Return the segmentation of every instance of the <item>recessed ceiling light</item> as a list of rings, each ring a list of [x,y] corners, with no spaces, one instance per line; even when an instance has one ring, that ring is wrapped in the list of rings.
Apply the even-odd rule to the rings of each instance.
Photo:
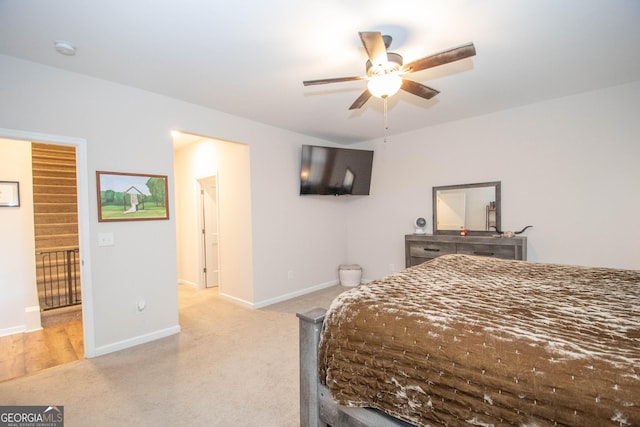
[[[76,47],[74,46],[69,42],[61,40],[58,40],[53,43],[58,53],[68,56],[72,56],[75,55],[76,51]]]

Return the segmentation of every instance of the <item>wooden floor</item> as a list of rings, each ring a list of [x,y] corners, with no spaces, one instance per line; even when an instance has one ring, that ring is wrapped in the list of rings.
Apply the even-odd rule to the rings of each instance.
[[[0,337],[0,381],[27,375],[45,369],[83,359],[84,353],[82,320],[78,319],[52,326],[45,327],[43,330]]]

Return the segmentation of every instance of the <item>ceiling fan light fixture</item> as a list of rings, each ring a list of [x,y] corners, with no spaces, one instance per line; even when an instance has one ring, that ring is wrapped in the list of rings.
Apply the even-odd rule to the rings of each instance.
[[[363,91],[348,109],[350,110],[359,109],[373,96],[384,100],[385,112],[385,118],[387,109],[387,98],[395,94],[400,89],[418,97],[428,100],[437,95],[440,91],[404,77],[408,74],[428,69],[475,56],[476,52],[475,47],[471,42],[436,53],[413,61],[405,65],[402,56],[396,53],[388,52],[392,38],[388,36],[384,36],[379,32],[365,31],[359,33],[361,41],[368,58],[365,64],[366,76],[358,76],[311,80],[302,81],[304,86],[344,82],[367,80],[367,90]],[[387,128],[385,119],[385,130]]]
[[[393,73],[393,74],[374,75],[369,79],[367,87],[372,96],[379,98],[384,98],[392,96],[399,91],[402,84],[402,78],[397,74]]]

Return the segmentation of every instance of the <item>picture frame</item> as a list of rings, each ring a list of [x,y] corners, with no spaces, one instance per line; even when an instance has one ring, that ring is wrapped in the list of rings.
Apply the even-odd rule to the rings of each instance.
[[[20,207],[19,185],[19,181],[0,181],[0,207]]]
[[[169,220],[168,187],[168,179],[166,175],[96,171],[96,175],[98,210],[98,222],[126,221],[165,220]]]

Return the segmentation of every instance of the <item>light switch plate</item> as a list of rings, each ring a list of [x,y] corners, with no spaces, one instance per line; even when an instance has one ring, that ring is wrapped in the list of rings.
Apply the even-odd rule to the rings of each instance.
[[[110,233],[99,233],[98,236],[98,246],[113,246],[114,244],[114,235],[111,231]]]

